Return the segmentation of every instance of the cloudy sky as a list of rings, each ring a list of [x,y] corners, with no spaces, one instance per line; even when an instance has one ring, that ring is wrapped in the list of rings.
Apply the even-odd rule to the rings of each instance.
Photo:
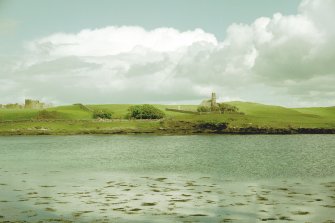
[[[23,102],[24,98],[32,98],[56,104],[85,103],[163,103],[167,104],[198,103],[214,90],[222,101],[239,100],[294,107],[309,106],[335,106],[335,0],[329,0],[194,0],[102,0],[98,1],[90,0],[32,0],[28,1],[12,0],[0,0],[0,103]]]

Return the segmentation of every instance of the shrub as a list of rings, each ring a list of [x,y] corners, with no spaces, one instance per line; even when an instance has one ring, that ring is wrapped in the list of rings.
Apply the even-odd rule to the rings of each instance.
[[[198,123],[197,127],[201,129],[205,129],[212,130],[221,131],[227,128],[228,127],[228,123],[223,122],[207,121],[203,121]]]
[[[221,113],[238,113],[239,109],[235,106],[223,103],[219,103],[218,105],[219,107],[219,111],[220,109]]]
[[[197,109],[198,112],[210,112],[211,110],[211,108],[206,106],[199,106]]]
[[[94,119],[112,119],[112,113],[104,111],[94,111],[93,116]]]
[[[128,116],[129,118],[142,119],[160,119],[164,117],[165,116],[164,112],[157,108],[151,105],[145,104],[143,105],[138,105],[132,106],[128,109],[129,113]]]
[[[53,111],[41,110],[43,111],[39,111],[37,115],[37,119],[57,119],[61,116],[60,115],[57,111]]]

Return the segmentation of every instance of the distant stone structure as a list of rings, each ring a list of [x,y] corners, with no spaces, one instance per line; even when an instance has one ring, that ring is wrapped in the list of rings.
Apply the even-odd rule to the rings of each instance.
[[[0,109],[42,109],[52,107],[52,104],[46,104],[41,102],[37,100],[27,99],[25,99],[25,103],[23,105],[18,103],[2,104],[0,104]]]
[[[217,100],[216,93],[214,92],[212,92],[211,97],[210,99],[206,99],[202,101],[200,105],[197,109],[198,110],[186,110],[181,108],[181,106],[179,106],[176,108],[167,108],[164,110],[169,111],[182,113],[197,114],[209,114],[207,113],[216,114],[221,114],[220,108],[219,105],[216,100]]]
[[[216,93],[214,92],[212,92],[211,105],[211,107],[216,107],[217,106],[216,97]]]
[[[17,103],[13,104],[7,104],[3,106],[3,108],[10,109],[19,109],[23,108],[23,106]]]
[[[29,109],[41,109],[46,107],[46,105],[38,100],[26,99],[25,100],[24,108]]]
[[[211,99],[207,99],[202,101],[200,105],[201,106],[209,107],[212,108],[217,107],[216,97],[216,93],[214,92],[213,91]]]

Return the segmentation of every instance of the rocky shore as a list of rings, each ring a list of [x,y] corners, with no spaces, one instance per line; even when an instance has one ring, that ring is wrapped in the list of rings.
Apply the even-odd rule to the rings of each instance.
[[[335,134],[335,128],[322,128],[292,127],[282,128],[258,126],[233,126],[229,123],[223,122],[197,122],[162,120],[158,121],[148,120],[135,121],[125,120],[121,120],[109,122],[83,121],[70,121],[59,120],[55,121],[41,121],[9,122],[2,122],[0,128],[0,135],[72,135],[95,134],[146,134],[169,135],[183,135],[206,134],[290,134]]]

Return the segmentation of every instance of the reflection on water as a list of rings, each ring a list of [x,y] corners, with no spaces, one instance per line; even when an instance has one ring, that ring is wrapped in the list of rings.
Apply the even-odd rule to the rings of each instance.
[[[0,221],[19,222],[137,222],[314,222],[335,222],[335,165],[333,161],[335,154],[335,137],[324,135],[303,136],[298,136],[94,136],[48,137],[0,137]]]

